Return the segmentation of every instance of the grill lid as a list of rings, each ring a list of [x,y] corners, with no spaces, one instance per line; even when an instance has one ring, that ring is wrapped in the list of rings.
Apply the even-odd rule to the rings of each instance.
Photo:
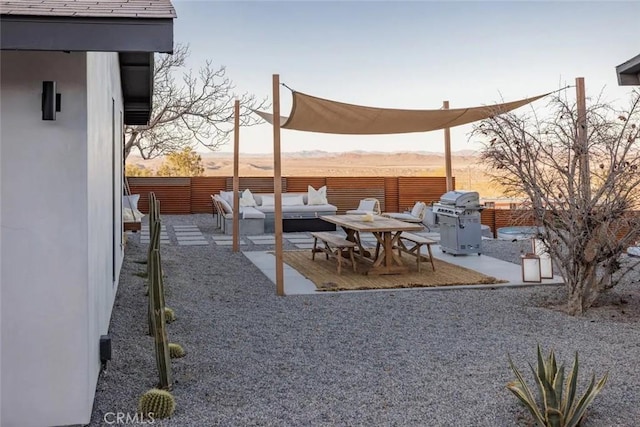
[[[455,190],[454,191],[450,191],[442,195],[439,202],[444,205],[454,206],[460,208],[479,207],[479,193],[475,191]]]

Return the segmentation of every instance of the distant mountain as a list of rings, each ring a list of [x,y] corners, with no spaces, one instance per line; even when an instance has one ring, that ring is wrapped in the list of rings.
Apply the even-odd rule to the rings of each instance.
[[[385,155],[408,154],[435,156],[444,156],[444,152],[426,151],[395,151],[391,152],[379,151],[374,151],[356,150],[340,152],[331,152],[320,150],[302,150],[304,151],[286,152],[281,152],[282,157],[308,158],[319,157],[327,157],[353,154],[366,155]],[[233,152],[223,151],[213,152],[201,153],[202,159],[213,157],[224,158],[233,156]],[[452,156],[475,156],[479,154],[478,151],[466,149],[464,150],[452,151]],[[241,153],[239,155],[249,157],[271,157],[272,153]]]

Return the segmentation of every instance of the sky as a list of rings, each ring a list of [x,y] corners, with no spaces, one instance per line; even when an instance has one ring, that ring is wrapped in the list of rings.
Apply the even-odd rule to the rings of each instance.
[[[412,109],[439,109],[447,99],[451,108],[473,107],[530,97],[575,84],[575,77],[584,77],[588,97],[596,97],[602,93],[607,101],[617,105],[627,105],[633,87],[618,87],[615,67],[640,53],[640,1],[614,2],[527,2],[339,1],[244,1],[172,0],[178,16],[174,23],[174,40],[178,43],[189,43],[191,53],[187,65],[196,70],[209,59],[216,66],[224,66],[238,93],[247,93],[272,101],[272,74],[279,74],[281,82],[295,90],[322,98],[366,106]],[[310,150],[340,151],[444,151],[443,131],[397,135],[349,136],[310,133],[282,129],[281,144],[282,152]],[[269,153],[273,151],[273,130],[267,123],[240,129],[240,151],[244,153]],[[452,150],[480,149],[480,144],[470,138],[471,124],[451,129]],[[291,93],[283,87],[280,92],[282,115],[287,115],[291,107]],[[546,103],[544,99],[531,105],[544,110]],[[232,140],[219,151],[232,151]],[[569,89],[569,99],[575,99],[575,89]]]

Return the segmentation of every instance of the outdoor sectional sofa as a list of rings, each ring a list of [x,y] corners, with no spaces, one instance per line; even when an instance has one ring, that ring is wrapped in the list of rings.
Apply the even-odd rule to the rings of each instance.
[[[290,193],[282,193],[282,208],[283,232],[310,231],[335,231],[335,225],[321,220],[319,216],[328,215],[336,215],[337,207],[328,203],[326,199],[326,186],[319,190],[310,188],[308,192]],[[245,235],[271,233],[275,232],[275,209],[273,193],[259,194],[253,194],[246,190],[241,193],[240,206],[240,234]],[[233,192],[221,191],[219,195],[212,196],[220,202],[224,211],[222,225],[225,234],[232,234],[233,228],[232,198]],[[317,197],[316,191],[321,192],[324,197]],[[311,195],[312,204],[308,203]]]

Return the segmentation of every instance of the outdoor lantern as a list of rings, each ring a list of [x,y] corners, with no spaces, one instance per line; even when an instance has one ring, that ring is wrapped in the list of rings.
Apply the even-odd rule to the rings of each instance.
[[[61,112],[61,95],[56,92],[56,81],[43,81],[42,100],[42,120],[56,120],[56,112]]]
[[[522,274],[522,282],[541,282],[541,266],[540,257],[537,255],[532,253],[528,253],[521,256]]]
[[[535,239],[535,237],[532,241],[532,250],[533,254],[538,255],[540,259],[541,277],[544,279],[553,278],[553,264],[547,247],[545,243],[540,239]]]
[[[539,256],[540,260],[541,278],[545,279],[549,279],[553,278],[553,266],[551,258],[547,253],[545,256]]]

